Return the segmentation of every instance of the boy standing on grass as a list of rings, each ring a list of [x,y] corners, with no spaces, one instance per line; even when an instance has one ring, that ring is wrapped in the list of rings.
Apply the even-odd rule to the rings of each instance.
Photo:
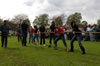
[[[54,41],[55,47],[56,50],[57,48],[57,44],[58,40],[62,39],[63,43],[65,47],[65,50],[68,51],[67,45],[64,37],[64,29],[61,27],[57,25],[59,24],[56,24],[56,29],[54,31],[56,36],[57,36]]]
[[[1,36],[2,46],[3,48],[4,44],[5,42],[5,48],[7,48],[7,44],[8,40],[7,42],[8,38],[9,30],[9,26],[7,25],[8,21],[9,20],[4,20],[4,24],[2,25],[0,29],[2,34],[1,33],[2,38]]]

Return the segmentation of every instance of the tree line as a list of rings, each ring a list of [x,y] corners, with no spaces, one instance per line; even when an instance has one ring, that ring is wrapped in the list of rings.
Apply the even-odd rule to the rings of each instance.
[[[41,25],[39,24],[42,24],[46,26],[46,27],[49,26],[52,21],[53,21],[61,26],[70,26],[70,23],[73,21],[77,22],[75,23],[79,25],[82,24],[86,24],[87,26],[88,22],[85,20],[82,21],[82,17],[81,13],[76,12],[72,14],[67,17],[65,14],[57,15],[59,16],[54,16],[51,18],[50,19],[48,14],[41,14],[35,17],[34,21],[33,19],[33,24],[39,26]],[[27,15],[25,14],[19,14],[15,16],[13,16],[15,17],[8,21],[10,22],[8,23],[10,27],[11,30],[15,30],[19,28],[20,28],[21,25],[24,19],[26,21],[28,25],[31,25],[30,21]],[[3,20],[1,17],[0,20],[0,26],[3,22]],[[100,19],[98,19],[97,22],[97,24],[100,24]]]

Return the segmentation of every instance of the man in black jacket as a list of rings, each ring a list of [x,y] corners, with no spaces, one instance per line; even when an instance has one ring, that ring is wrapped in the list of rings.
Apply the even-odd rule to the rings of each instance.
[[[28,26],[29,28],[28,23],[27,25],[25,20],[24,20],[21,26],[22,30],[22,46],[26,46],[27,40],[27,36]]]

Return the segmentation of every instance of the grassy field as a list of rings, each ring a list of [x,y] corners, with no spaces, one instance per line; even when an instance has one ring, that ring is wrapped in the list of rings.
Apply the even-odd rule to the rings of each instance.
[[[74,53],[64,51],[65,48],[61,40],[60,42],[59,40],[58,45],[59,50],[58,48],[58,50],[54,50],[54,46],[52,44],[52,48],[48,48],[48,44],[49,44],[48,40],[46,40],[46,47],[41,47],[37,45],[29,44],[27,44],[27,47],[22,47],[21,43],[19,42],[18,44],[17,39],[16,37],[11,37],[10,39],[9,37],[8,48],[4,49],[6,48],[1,48],[0,46],[0,66],[100,66],[100,42],[82,42],[86,50],[86,55],[82,55],[81,52],[80,48],[79,47],[77,42],[76,41],[74,45],[75,47],[75,52],[72,52]],[[66,41],[68,45],[68,48],[70,48],[70,41]],[[1,46],[1,42],[0,40],[0,44]]]

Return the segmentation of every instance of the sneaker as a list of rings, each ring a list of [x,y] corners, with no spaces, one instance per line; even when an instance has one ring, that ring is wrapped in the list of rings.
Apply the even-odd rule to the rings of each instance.
[[[44,44],[43,46],[45,47],[47,45]]]

